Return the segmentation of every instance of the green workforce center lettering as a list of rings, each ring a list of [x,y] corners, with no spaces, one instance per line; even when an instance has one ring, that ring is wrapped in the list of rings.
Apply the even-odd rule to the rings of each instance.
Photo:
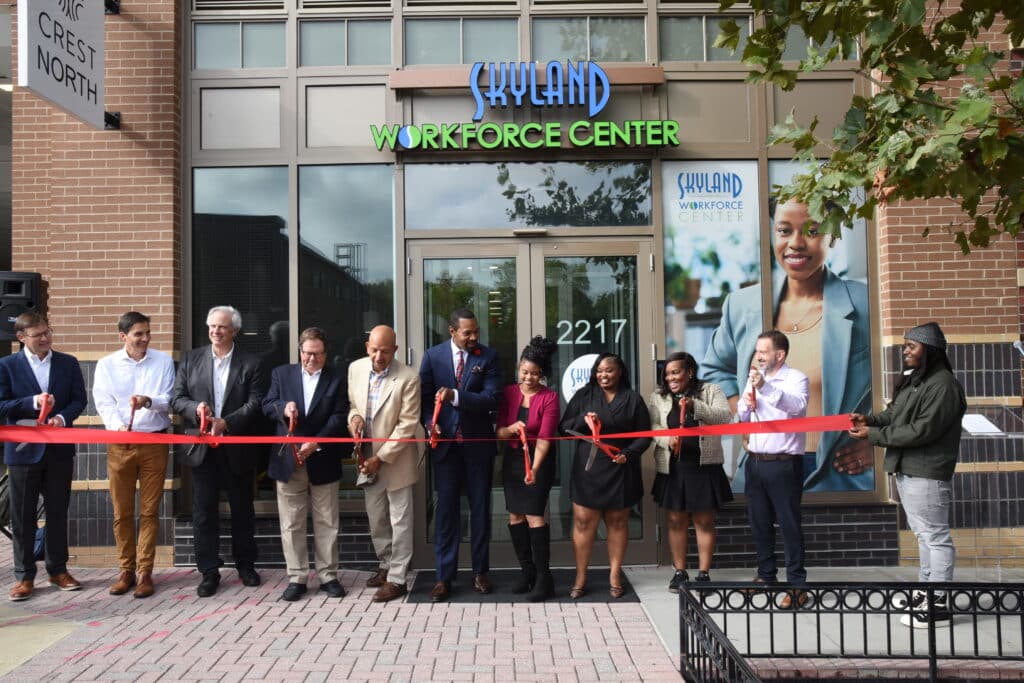
[[[518,124],[514,123],[464,123],[378,126],[371,124],[371,135],[378,151],[385,149],[462,150],[478,146],[484,149],[512,149],[517,148],[534,149],[563,147],[565,142],[574,147],[653,146],[678,146],[679,123],[673,120],[635,120],[618,123],[613,122],[580,120],[572,123],[566,128],[559,122]]]

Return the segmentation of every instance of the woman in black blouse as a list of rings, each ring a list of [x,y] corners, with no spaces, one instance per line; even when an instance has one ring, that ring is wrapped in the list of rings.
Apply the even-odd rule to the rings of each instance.
[[[628,542],[628,523],[631,508],[641,500],[643,492],[640,458],[651,442],[650,438],[624,439],[602,439],[602,443],[622,449],[613,459],[600,450],[589,471],[585,469],[591,448],[590,442],[581,440],[576,443],[572,469],[570,494],[573,504],[573,541],[576,564],[576,577],[570,596],[576,600],[584,595],[588,566],[599,523],[603,519],[606,525],[610,570],[610,594],[614,599],[624,595],[621,570]],[[559,425],[561,431],[572,430],[588,434],[592,431],[585,420],[587,416],[600,420],[602,434],[650,430],[649,411],[641,396],[631,389],[624,361],[618,355],[606,352],[600,354],[592,369],[589,382],[573,396]]]

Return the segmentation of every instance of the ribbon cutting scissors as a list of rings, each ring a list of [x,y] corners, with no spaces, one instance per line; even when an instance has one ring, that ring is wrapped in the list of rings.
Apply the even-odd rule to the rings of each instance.
[[[522,445],[522,447],[524,458],[524,464],[526,476],[524,481],[528,484],[532,484],[534,482],[534,478],[528,444],[527,438],[525,433],[525,429],[521,429],[518,434]]]
[[[24,419],[16,421],[15,425],[22,426],[31,426],[36,427],[41,426],[45,426],[51,409],[51,395],[44,392],[41,396],[39,414],[36,419]],[[28,442],[21,442],[15,449],[16,452],[24,449],[28,444]]]
[[[201,412],[200,417],[199,436],[210,436],[210,420],[212,416],[208,406],[207,406],[205,410]],[[215,448],[219,445],[215,442],[208,445],[212,448]]]
[[[584,470],[589,471],[592,467],[597,455],[598,450],[600,450],[613,459],[621,453],[621,449],[612,445],[601,442],[600,437],[601,421],[596,418],[591,419],[589,417],[585,419],[592,430],[592,435],[587,435],[574,430],[568,429],[564,431],[591,443],[591,447]]]
[[[435,395],[435,403],[431,426],[430,440],[429,443],[431,449],[436,449],[438,444],[439,434],[437,430],[437,422],[439,418],[443,404],[443,398],[439,395]]]
[[[133,427],[133,423],[137,408],[136,404],[133,397],[130,402],[131,404],[130,415],[129,420],[126,431],[132,432]]]
[[[299,467],[303,466],[304,462],[300,457],[299,449],[296,443],[287,443],[281,445],[281,453],[285,453],[290,450],[297,466]],[[287,437],[293,437],[295,429],[297,425],[297,417],[292,415],[289,419]]]

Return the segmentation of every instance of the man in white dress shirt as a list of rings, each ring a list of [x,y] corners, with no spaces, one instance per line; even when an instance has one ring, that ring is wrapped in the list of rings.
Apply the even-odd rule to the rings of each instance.
[[[804,544],[800,508],[803,485],[803,459],[806,439],[804,433],[767,433],[749,435],[744,473],[748,514],[757,554],[757,582],[776,583],[775,531],[774,526],[776,520],[782,533],[788,583],[800,586],[806,584],[806,571],[804,567]],[[762,332],[757,338],[754,356],[737,414],[740,422],[781,420],[806,416],[809,389],[807,375],[785,364],[789,349],[788,337],[776,330]],[[804,591],[796,590],[791,593],[784,594],[779,606],[784,609],[802,606],[808,599]]]
[[[114,534],[119,556],[119,576],[108,592],[113,595],[124,595],[134,586],[134,598],[144,598],[153,595],[152,573],[159,527],[159,509],[167,471],[168,449],[167,444],[109,444],[107,450],[108,477],[110,482],[110,494],[114,510]],[[149,347],[151,339],[150,318],[138,312],[130,311],[121,316],[117,324],[122,349],[97,361],[93,388],[94,403],[107,430],[164,433],[170,428],[169,407],[175,374],[173,359],[167,354]],[[136,543],[135,513],[136,484],[139,492],[139,529]]]

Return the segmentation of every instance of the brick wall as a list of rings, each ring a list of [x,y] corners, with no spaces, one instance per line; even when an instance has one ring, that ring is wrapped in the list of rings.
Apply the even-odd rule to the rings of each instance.
[[[40,271],[47,284],[50,319],[57,331],[56,348],[93,360],[116,348],[116,318],[126,310],[139,309],[153,317],[154,345],[170,350],[180,347],[180,222],[181,92],[179,71],[182,30],[175,0],[121,1],[121,15],[106,16],[106,110],[121,112],[121,131],[97,131],[52,107],[34,94],[15,88],[12,107],[13,270]],[[15,61],[17,56],[16,18],[12,18]]]

